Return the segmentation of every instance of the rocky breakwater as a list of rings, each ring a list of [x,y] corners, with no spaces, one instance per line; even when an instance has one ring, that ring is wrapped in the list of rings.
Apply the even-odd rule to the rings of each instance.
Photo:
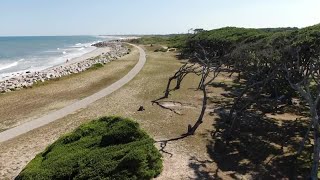
[[[118,42],[102,42],[104,46],[95,46],[98,47],[109,47],[110,51],[102,54],[96,57],[90,58],[80,62],[76,62],[72,63],[72,61],[68,63],[53,67],[42,71],[36,72],[27,71],[16,75],[4,81],[0,82],[0,93],[3,93],[21,89],[31,87],[35,84],[40,82],[44,82],[51,79],[59,78],[65,76],[82,72],[92,67],[97,64],[105,64],[112,61],[117,59],[129,53],[129,49],[124,46]]]
[[[115,47],[119,46],[118,47],[122,45],[119,40],[116,40],[112,41],[105,41],[96,43],[91,46],[100,47],[108,47],[112,46]]]

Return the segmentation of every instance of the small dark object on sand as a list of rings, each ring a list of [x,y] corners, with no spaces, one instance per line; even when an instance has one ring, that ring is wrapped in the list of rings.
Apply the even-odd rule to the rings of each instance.
[[[144,111],[145,110],[143,106],[140,106],[138,110],[139,111]]]

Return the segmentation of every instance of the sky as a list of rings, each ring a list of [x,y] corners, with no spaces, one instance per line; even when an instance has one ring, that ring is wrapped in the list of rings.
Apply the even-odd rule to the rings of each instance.
[[[89,0],[0,0],[0,36],[18,36],[27,35],[31,36],[35,35],[39,36],[46,35],[107,35],[134,34],[156,34],[185,33],[191,28],[202,28],[208,30],[228,26],[257,28],[268,27],[304,27],[320,23],[320,0]]]

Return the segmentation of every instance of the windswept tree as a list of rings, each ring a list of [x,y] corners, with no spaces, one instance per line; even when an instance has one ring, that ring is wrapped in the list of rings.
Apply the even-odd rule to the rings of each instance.
[[[254,29],[234,28],[230,27],[209,31],[200,32],[189,36],[183,44],[181,53],[183,57],[189,59],[189,63],[185,64],[169,79],[165,93],[164,98],[168,98],[170,94],[172,82],[176,82],[174,90],[179,89],[184,78],[189,74],[195,74],[199,76],[199,80],[196,85],[198,90],[202,92],[202,106],[198,118],[193,125],[189,125],[186,135],[190,135],[194,134],[203,121],[207,105],[208,94],[207,90],[209,86],[223,70],[227,69],[230,75],[239,75],[236,82],[241,86],[230,93],[234,100],[230,106],[223,107],[223,114],[227,116],[220,118],[226,126],[221,126],[226,136],[221,136],[226,139],[227,144],[235,136],[231,136],[233,132],[238,132],[242,129],[235,126],[237,124],[245,123],[238,120],[245,120],[246,114],[242,112],[249,112],[253,110],[259,111],[259,115],[266,115],[266,113],[276,113],[288,108],[282,108],[288,106],[291,108],[298,107],[293,102],[293,98],[306,103],[310,118],[309,125],[306,134],[302,138],[297,154],[299,156],[303,149],[307,140],[313,144],[313,153],[310,179],[317,179],[320,156],[320,126],[319,122],[320,104],[320,25],[310,27],[298,30],[294,29],[285,30],[285,29],[260,30]],[[313,138],[309,137],[312,131]]]
[[[183,80],[187,75],[191,73],[199,75],[201,72],[201,71],[198,65],[194,63],[190,64],[189,63],[185,63],[180,67],[178,71],[176,71],[174,75],[169,78],[165,92],[164,96],[161,98],[160,99],[168,98],[171,90],[171,84],[174,79],[176,82],[176,84],[174,90],[176,90],[180,89],[181,84]]]
[[[246,80],[246,90],[254,86],[257,95],[268,94],[270,98],[278,100],[284,97],[290,99],[284,103],[291,104],[291,99],[294,94],[294,90],[299,96],[300,100],[306,102],[308,106],[310,118],[310,125],[302,141],[297,154],[299,155],[301,152],[305,143],[309,136],[310,130],[313,130],[313,161],[311,169],[311,179],[318,179],[318,174],[320,147],[319,105],[320,97],[320,30],[302,30],[299,32],[297,31],[286,34],[281,34],[275,38],[273,38],[271,42],[264,42],[265,46],[256,46],[257,48],[253,55],[254,58],[249,58],[249,63],[247,63],[241,71],[242,71]],[[236,101],[234,105],[238,103]],[[247,50],[251,48],[246,48]]]
[[[311,179],[318,179],[319,156],[320,152],[320,136],[319,113],[320,91],[320,32],[318,32],[305,37],[297,42],[293,42],[293,45],[289,46],[284,50],[283,55],[283,67],[287,75],[286,77],[291,86],[300,96],[301,100],[305,101],[308,105],[310,117],[310,127],[312,127],[313,133],[314,148],[313,149],[313,160],[311,174]],[[304,145],[304,143],[308,137],[311,128],[309,128],[301,144]]]
[[[230,52],[231,44],[225,41],[202,41],[198,42],[196,41],[190,43],[191,47],[195,45],[193,54],[190,54],[190,59],[194,59],[201,67],[201,71],[200,75],[201,77],[198,85],[198,89],[202,91],[203,96],[202,101],[202,106],[199,117],[196,122],[193,126],[189,125],[187,135],[193,135],[199,126],[202,124],[204,115],[207,107],[207,98],[208,100],[207,91],[207,86],[211,84],[216,78],[220,73],[223,67],[227,60],[226,55]]]
[[[201,28],[196,28],[198,29],[194,29],[193,31],[195,34],[200,33],[204,31],[205,31],[205,30]]]
[[[236,93],[233,93],[234,97],[233,102],[227,117],[227,121],[231,123],[229,133],[231,133],[239,116],[246,110],[254,104],[260,107],[259,100],[261,98],[269,98],[269,110],[276,111],[278,103],[284,103],[291,104],[291,100],[293,92],[285,77],[285,73],[281,67],[281,53],[278,48],[280,48],[284,45],[286,40],[283,38],[275,44],[269,37],[260,37],[249,40],[248,39],[240,43],[230,54],[230,65],[232,72],[238,72],[238,83],[244,87]],[[242,82],[239,82],[241,78]]]
[[[170,85],[173,80],[176,80],[177,84],[176,83],[175,89],[179,89],[181,83],[187,74],[193,73],[201,77],[198,83],[198,90],[202,90],[202,105],[201,110],[199,116],[194,125],[189,125],[186,135],[193,135],[199,126],[202,124],[205,113],[207,106],[208,95],[207,94],[207,86],[212,83],[215,79],[220,73],[227,59],[226,57],[232,47],[230,42],[224,41],[210,41],[191,37],[186,43],[186,47],[183,52],[184,57],[189,58],[191,65],[185,64],[171,77],[169,79],[165,93],[163,98],[168,98],[170,91]]]

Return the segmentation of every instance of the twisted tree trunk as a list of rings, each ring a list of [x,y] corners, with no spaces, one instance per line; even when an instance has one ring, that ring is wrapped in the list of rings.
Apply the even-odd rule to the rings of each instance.
[[[316,111],[315,107],[312,107],[312,112],[311,112],[314,129],[314,145],[313,160],[311,174],[311,179],[313,180],[317,180],[318,178],[318,173],[319,161],[320,145],[319,122],[319,118]]]
[[[199,116],[198,119],[195,124],[191,127],[189,126],[187,135],[193,135],[199,126],[203,123],[203,119],[207,106],[207,96],[206,85],[202,85],[201,89],[203,93],[202,108]]]
[[[181,74],[176,80],[176,87],[173,89],[177,90],[180,89],[182,80],[183,80],[188,73],[183,73],[185,74]]]
[[[201,75],[201,79],[198,85],[198,89],[197,87],[198,90],[202,88],[204,85],[205,81],[207,78],[209,74],[208,67],[203,67],[202,74]]]
[[[311,121],[308,127],[307,131],[304,136],[304,137],[300,143],[300,146],[297,153],[297,157],[301,155],[302,152],[306,142],[309,138],[309,134],[311,129],[313,125],[313,122]]]
[[[177,77],[174,76],[172,77],[170,77],[168,81],[164,96],[163,98],[168,98],[169,97],[170,89],[171,81]]]
[[[310,179],[315,180],[319,179],[318,178],[319,161],[320,145],[319,119],[317,108],[320,98],[320,94],[318,94],[316,99],[315,100],[313,99],[309,88],[310,84],[308,83],[303,84],[305,85],[297,84],[293,84],[289,81],[292,87],[299,92],[299,93],[309,105],[310,115],[314,130],[313,129],[314,143],[313,154],[313,158],[310,176]]]

